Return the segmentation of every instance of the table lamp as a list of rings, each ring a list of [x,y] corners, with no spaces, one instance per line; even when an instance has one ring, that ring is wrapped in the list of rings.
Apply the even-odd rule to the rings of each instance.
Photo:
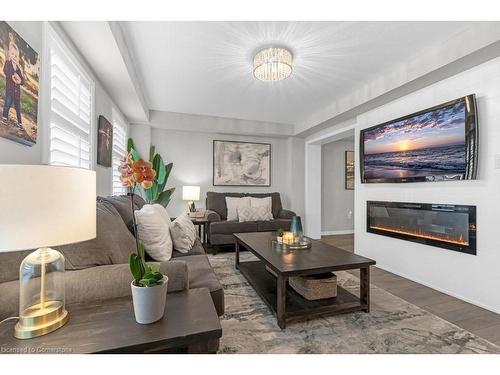
[[[65,308],[64,257],[61,253],[48,247],[63,245],[88,240],[96,237],[96,179],[94,171],[79,168],[38,165],[0,165],[0,172],[3,182],[0,186],[0,206],[2,210],[0,217],[0,252],[15,251],[38,248],[23,260],[20,267],[20,279],[19,320],[15,327],[15,338],[26,339],[43,335],[62,327],[68,321],[68,313]]]
[[[188,211],[191,212],[195,212],[196,210],[195,206],[194,201],[199,201],[200,199],[200,186],[183,186],[182,193],[182,198],[184,201],[188,201]]]

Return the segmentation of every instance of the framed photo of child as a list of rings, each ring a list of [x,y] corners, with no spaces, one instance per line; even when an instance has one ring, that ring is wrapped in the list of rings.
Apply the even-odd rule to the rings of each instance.
[[[38,53],[10,27],[7,22],[0,21],[0,110],[2,114],[0,125],[0,136],[19,143],[30,146],[36,144],[37,138],[38,99],[39,87],[40,61]]]

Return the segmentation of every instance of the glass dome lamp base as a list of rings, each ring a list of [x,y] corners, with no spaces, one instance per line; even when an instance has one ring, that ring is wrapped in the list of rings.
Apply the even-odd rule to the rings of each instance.
[[[68,313],[65,308],[64,273],[64,256],[59,252],[50,248],[40,248],[26,257],[21,264],[20,269],[20,313],[19,321],[16,325],[14,331],[14,336],[19,339],[28,339],[47,334],[63,326],[68,320]]]
[[[68,320],[69,316],[67,311],[61,301],[46,301],[43,307],[39,304],[31,306],[22,312],[19,321],[16,325],[14,334],[17,339],[29,339],[47,334],[63,326]]]

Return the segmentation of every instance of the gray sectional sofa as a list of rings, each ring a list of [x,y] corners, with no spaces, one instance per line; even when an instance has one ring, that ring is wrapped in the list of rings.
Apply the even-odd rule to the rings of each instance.
[[[280,193],[276,192],[270,193],[229,193],[207,192],[206,202],[208,226],[208,238],[210,245],[215,246],[234,244],[235,242],[233,234],[247,232],[274,231],[278,229],[289,230],[292,218],[296,214],[289,210],[283,209],[281,201]],[[272,208],[273,220],[269,221],[240,222],[227,220],[227,214],[226,197],[244,197],[247,196],[259,198],[272,197]]]
[[[105,198],[98,197],[96,202],[97,214],[97,237],[92,240],[56,248],[65,255],[67,272],[65,273],[66,299],[67,304],[88,302],[131,295],[130,283],[132,279],[128,264],[128,256],[135,248],[135,240],[130,230],[132,219],[128,197],[123,195]],[[192,250],[187,255],[174,250],[172,260],[160,263],[161,271],[169,277],[168,293],[203,287],[209,289],[216,310],[219,316],[224,313],[224,294],[223,289],[210,265],[201,242],[197,240]],[[19,266],[24,257],[32,251],[0,253],[0,319],[18,315],[19,301]],[[143,199],[135,196],[135,208],[140,209],[145,203]]]

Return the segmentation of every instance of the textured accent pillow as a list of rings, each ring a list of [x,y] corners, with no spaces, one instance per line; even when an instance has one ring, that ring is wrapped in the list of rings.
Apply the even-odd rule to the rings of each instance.
[[[238,208],[249,207],[250,207],[250,197],[226,197],[225,200],[226,200],[227,212],[227,220],[230,221],[238,220]]]
[[[66,269],[82,269],[95,266],[124,263],[128,263],[129,253],[135,249],[135,238],[128,230],[120,215],[113,205],[107,201],[97,200],[96,205],[96,238],[91,240],[58,247],[54,249],[61,251],[65,258]],[[18,276],[18,264],[15,268]]]
[[[271,220],[273,219],[272,210],[272,199],[269,195],[269,197],[260,198],[250,197],[250,207],[254,208],[263,207],[265,208],[268,213],[271,217],[270,221]]]
[[[259,207],[246,207],[238,208],[238,218],[239,222],[258,221],[269,221],[273,219],[273,217],[270,211],[267,211],[267,207],[261,206]]]
[[[175,219],[170,225],[170,231],[174,246],[175,250],[176,250],[182,253],[186,253],[193,248],[197,235],[196,234],[196,229],[194,225],[186,212]]]
[[[173,248],[172,240],[170,235],[169,224],[166,219],[170,220],[164,207],[158,204],[151,205],[147,204],[140,209],[135,211],[138,233],[138,238],[144,245],[145,250],[155,261],[167,261],[171,259]]]

